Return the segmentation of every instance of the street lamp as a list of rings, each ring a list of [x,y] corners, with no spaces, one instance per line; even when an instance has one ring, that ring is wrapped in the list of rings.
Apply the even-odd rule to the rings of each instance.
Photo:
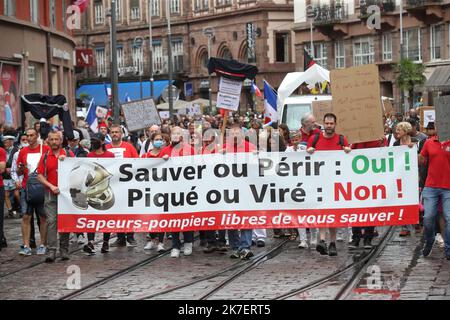
[[[208,61],[211,57],[211,42],[212,38],[214,35],[214,29],[211,27],[207,27],[203,29],[203,34],[208,37]],[[211,113],[212,111],[212,84],[211,75],[212,74],[208,73],[209,85],[208,91],[209,95],[209,109]]]
[[[140,65],[141,64],[140,53],[139,56],[137,58],[137,68],[136,66],[137,71],[136,71],[139,76],[140,88],[140,98],[142,101],[143,97],[142,79],[142,75]],[[138,36],[134,38],[133,43],[133,47],[135,47],[139,46],[140,48],[140,52],[143,52],[141,51],[145,42],[145,41],[142,37]]]
[[[149,8],[148,7],[149,21],[149,49],[150,69],[150,98],[154,100],[154,88],[153,67],[153,50],[152,29],[152,14],[153,0],[149,0],[148,2]]]
[[[120,116],[119,118],[120,108],[118,96],[118,70],[117,66],[116,33],[116,0],[111,0],[111,47],[112,45],[111,56],[112,59],[111,64],[111,83],[113,108],[114,124],[120,124]]]
[[[172,44],[171,27],[171,22],[170,1],[166,1],[166,13],[167,23],[168,29],[167,27],[168,47],[168,63],[169,71],[168,69],[169,75],[169,88],[168,92],[169,106],[169,110],[170,118],[173,118],[174,113],[173,102],[173,93],[171,89],[172,80],[173,76],[172,55],[172,47],[171,49]]]
[[[310,53],[312,58],[314,59],[314,53],[313,34],[313,22],[316,17],[316,15],[314,11],[313,5],[308,5],[306,9],[306,14],[310,21]]]

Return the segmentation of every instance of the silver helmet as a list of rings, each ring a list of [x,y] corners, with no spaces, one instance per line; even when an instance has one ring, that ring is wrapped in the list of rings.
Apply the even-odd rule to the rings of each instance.
[[[112,175],[104,167],[99,164],[94,162],[95,163],[82,163],[73,168],[70,174],[70,192],[73,205],[81,209],[86,210],[89,205],[95,209],[100,210],[107,210],[111,208],[115,202],[114,193],[109,185]]]

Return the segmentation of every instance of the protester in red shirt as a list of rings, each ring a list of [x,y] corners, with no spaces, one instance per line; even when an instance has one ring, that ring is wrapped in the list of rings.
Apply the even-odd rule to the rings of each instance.
[[[299,130],[301,134],[302,138],[301,139],[302,142],[307,143],[311,137],[318,133],[322,132],[321,131],[317,126],[315,117],[310,113],[307,113],[301,117],[301,127]]]
[[[47,241],[48,247],[47,256],[44,262],[54,262],[56,257],[57,241],[58,236],[57,235],[57,198],[60,192],[58,185],[58,160],[64,160],[67,155],[65,150],[62,147],[62,132],[49,132],[47,139],[50,149],[50,150],[43,154],[39,162],[37,171],[39,181],[46,187],[45,200],[45,207],[47,222]],[[61,260],[68,260],[69,258],[68,252],[69,246],[69,233],[60,233],[60,250]],[[74,154],[70,151],[69,156],[73,158]]]
[[[240,153],[257,152],[257,149],[255,145],[245,140],[244,134],[240,125],[236,123],[231,126],[231,129],[227,133],[226,142],[223,147],[223,151],[230,153]]]
[[[184,141],[183,129],[177,126],[172,128],[171,133],[171,144],[164,148],[161,152],[161,157],[166,159],[170,157],[189,156],[194,155],[195,151],[189,143]]]
[[[92,137],[90,141],[91,143],[91,147],[92,151],[88,153],[87,158],[115,158],[115,155],[113,153],[106,150],[105,137],[102,133],[98,133]],[[91,255],[95,254],[94,239],[95,241],[95,233],[87,233],[88,243],[83,246],[83,251]],[[110,233],[103,233],[103,242],[101,250],[101,253],[105,253],[109,252],[109,247]]]
[[[21,194],[21,201],[23,217],[22,224],[22,229],[23,245],[19,253],[26,256],[31,255],[31,249],[30,242],[31,234],[34,234],[34,230],[32,230],[34,212],[36,212],[38,219],[38,223],[41,237],[40,238],[41,243],[37,250],[37,254],[41,255],[45,254],[46,248],[45,249],[47,235],[46,218],[46,214],[44,206],[44,202],[40,203],[35,203],[27,202],[25,196],[26,185],[28,180],[29,174],[35,171],[43,154],[47,153],[50,149],[49,146],[38,143],[38,132],[32,128],[26,132],[29,145],[20,150],[17,161],[17,167],[22,169],[23,175],[22,185],[20,186],[23,190]]]
[[[0,147],[0,252],[3,247],[6,247],[6,239],[4,236],[4,205],[5,197],[3,179],[2,175],[6,168],[6,159],[7,155],[5,150],[4,149]]]
[[[110,128],[110,134],[112,139],[111,143],[106,145],[106,149],[114,154],[116,158],[140,158],[136,150],[133,145],[127,142],[122,141],[123,135],[122,129],[120,125],[113,124]],[[111,246],[123,247],[127,245],[127,241],[131,246],[135,246],[138,244],[134,238],[134,233],[129,232],[125,234],[123,233],[117,233],[117,240]]]
[[[428,163],[428,173],[422,195],[424,203],[424,230],[425,244],[422,252],[424,257],[428,257],[431,253],[433,245],[435,241],[435,229],[436,217],[438,213],[438,205],[440,200],[442,205],[446,228],[444,234],[446,260],[450,260],[450,140],[444,141],[440,141],[438,136],[433,136],[426,141],[419,156],[419,163],[423,164],[426,160]]]
[[[346,138],[340,135],[335,133],[336,129],[337,119],[335,115],[331,113],[326,113],[323,120],[325,129],[323,133],[319,133],[311,136],[308,142],[306,151],[310,154],[312,154],[316,151],[333,150],[343,150],[347,153],[351,151]],[[320,228],[320,234],[319,236],[320,240],[315,249],[322,255],[337,256],[337,251],[335,242],[336,240],[336,228],[329,228],[330,236],[330,244],[328,248],[325,241],[326,235],[326,228]]]

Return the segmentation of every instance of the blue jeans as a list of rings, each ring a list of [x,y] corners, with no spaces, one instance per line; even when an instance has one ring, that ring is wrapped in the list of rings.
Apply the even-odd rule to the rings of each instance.
[[[180,233],[181,232],[173,232],[172,235],[172,248],[176,249],[180,249],[181,248]],[[193,231],[186,231],[188,232],[183,232],[184,242],[185,243],[193,243],[194,233]]]
[[[228,230],[229,242],[231,249],[240,251],[244,249],[250,249],[252,244],[252,229],[242,229],[240,232],[240,238],[239,235],[238,230]]]
[[[435,225],[436,217],[438,213],[438,207],[439,199],[441,200],[443,208],[443,214],[445,222],[445,249],[446,255],[450,255],[450,189],[446,189],[425,187],[423,190],[422,195],[424,203],[424,207],[425,211],[424,216],[424,232],[425,240],[427,245],[432,245],[435,240]]]

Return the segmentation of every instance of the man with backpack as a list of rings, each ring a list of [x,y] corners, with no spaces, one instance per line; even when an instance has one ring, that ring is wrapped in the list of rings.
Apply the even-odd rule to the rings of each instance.
[[[74,157],[73,153],[62,148],[62,132],[50,132],[47,139],[50,149],[43,154],[39,162],[37,171],[39,180],[45,187],[45,200],[44,205],[46,214],[47,228],[47,238],[48,250],[45,262],[54,262],[56,258],[57,240],[57,198],[60,192],[58,185],[58,160],[63,161],[67,156]],[[69,260],[68,250],[69,248],[69,233],[60,233],[60,254],[61,260]]]
[[[346,139],[343,135],[335,134],[337,119],[337,117],[332,113],[325,114],[323,119],[324,127],[324,132],[314,134],[316,135],[311,136],[308,142],[306,151],[310,154],[312,154],[316,151],[344,150],[348,154],[351,150]],[[336,241],[336,228],[329,228],[330,236],[330,243],[328,249],[325,241],[326,235],[326,229],[321,227],[319,236],[320,240],[315,249],[322,255],[337,256]]]
[[[16,138],[16,131],[5,131],[3,136],[3,140],[4,148],[7,153],[7,156],[5,172],[3,172],[3,178],[5,194],[5,202],[8,213],[10,217],[14,217],[19,210],[20,198],[19,192],[16,188],[15,184],[11,176],[12,164],[13,159],[15,154],[19,151],[18,147],[13,144]],[[15,202],[11,203],[10,195],[13,192]]]
[[[46,214],[44,208],[44,193],[40,194],[39,190],[43,187],[38,185],[38,189],[33,187],[37,185],[37,167],[41,156],[50,150],[49,147],[38,142],[38,133],[35,129],[31,128],[26,131],[29,145],[20,150],[17,161],[17,171],[23,175],[21,187],[23,191],[21,194],[21,203],[23,216],[22,225],[22,229],[23,245],[19,252],[20,255],[31,256],[31,246],[30,242],[31,234],[35,235],[32,229],[34,211],[39,218],[40,239],[40,245],[37,249],[37,255],[43,255],[46,251],[46,236],[47,232],[46,221]]]

